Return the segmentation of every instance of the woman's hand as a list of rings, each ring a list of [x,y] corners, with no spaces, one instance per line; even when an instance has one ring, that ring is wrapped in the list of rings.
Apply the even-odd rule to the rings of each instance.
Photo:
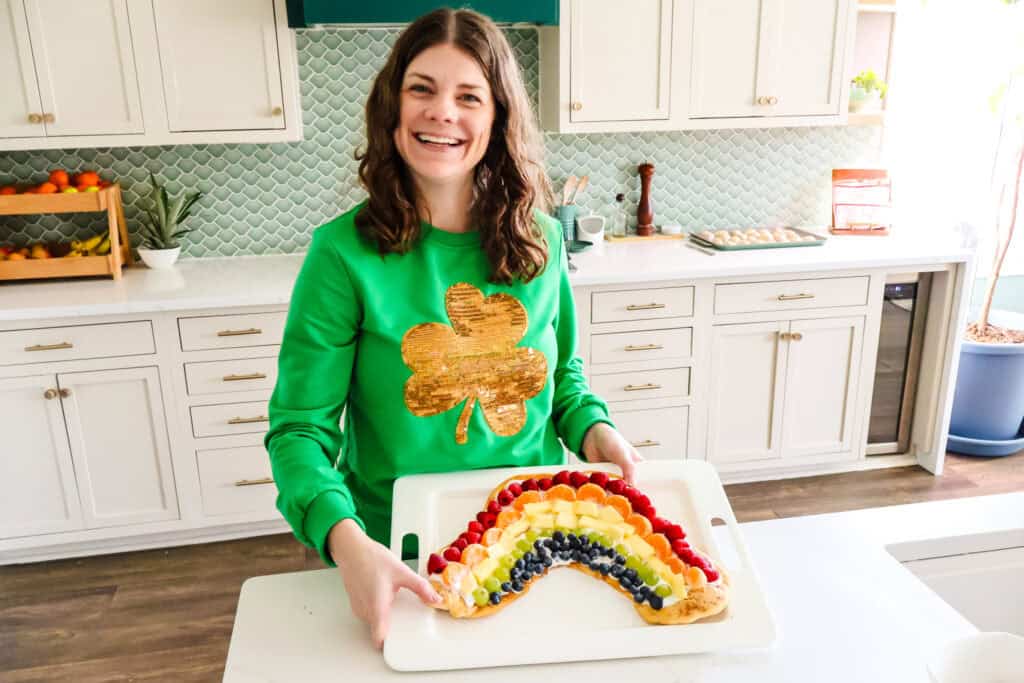
[[[588,462],[609,462],[618,465],[627,484],[635,485],[635,463],[645,460],[633,446],[615,429],[606,423],[598,422],[591,426],[585,434],[581,449]]]
[[[333,526],[328,537],[328,550],[340,569],[353,614],[370,626],[372,641],[377,649],[381,649],[389,628],[391,607],[399,589],[406,588],[414,593],[426,604],[440,602],[441,598],[427,580],[413,571],[387,548],[367,536],[354,520],[346,519]]]

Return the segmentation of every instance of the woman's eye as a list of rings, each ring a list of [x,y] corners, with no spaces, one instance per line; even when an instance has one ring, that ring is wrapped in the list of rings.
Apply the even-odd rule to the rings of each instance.
[[[464,94],[463,96],[466,100],[470,102],[477,103],[481,102],[481,101],[476,95],[470,94]]]
[[[409,91],[418,92],[430,92],[426,85],[420,84],[414,84],[409,87]]]

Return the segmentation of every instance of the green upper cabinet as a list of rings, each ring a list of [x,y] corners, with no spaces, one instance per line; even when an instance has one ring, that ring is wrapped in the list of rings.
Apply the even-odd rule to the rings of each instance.
[[[305,28],[318,25],[339,24],[394,24],[407,23],[435,9],[456,4],[460,7],[467,7],[487,15],[495,21],[501,23],[523,23],[549,25],[557,25],[559,20],[559,5],[558,0],[477,0],[455,3],[439,2],[435,0],[391,0],[387,2],[369,3],[351,0],[287,0],[289,26],[293,28]]]

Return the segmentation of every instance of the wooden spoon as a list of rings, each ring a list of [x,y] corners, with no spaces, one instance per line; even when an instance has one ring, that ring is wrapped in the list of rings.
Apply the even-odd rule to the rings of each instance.
[[[570,175],[566,182],[562,193],[563,205],[566,205],[570,203],[570,198],[574,193],[577,186],[578,180],[577,176],[573,175]]]
[[[580,180],[578,185],[570,198],[569,203],[575,204],[577,196],[585,189],[588,183],[589,179],[588,175],[584,175]]]

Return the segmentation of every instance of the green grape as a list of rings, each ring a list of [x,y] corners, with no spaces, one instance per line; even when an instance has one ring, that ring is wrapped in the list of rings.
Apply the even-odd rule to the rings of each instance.
[[[554,532],[554,528],[544,528],[539,531],[539,537],[548,537],[552,536]]]
[[[482,607],[489,603],[489,594],[485,588],[477,587],[472,594],[473,599],[476,605]]]
[[[644,567],[640,570],[638,570],[638,574],[647,585],[654,586],[659,583],[659,578],[656,572],[652,569],[648,567]]]
[[[486,590],[488,594],[494,592],[500,592],[500,581],[494,576],[490,576],[483,581],[483,586]]]
[[[633,555],[627,555],[625,563],[626,567],[631,569],[638,570],[638,574],[640,568],[642,564],[641,560],[637,557]]]
[[[504,567],[500,567],[494,572],[493,576],[501,583],[507,582],[511,580],[510,569]],[[501,592],[496,590],[495,592]]]
[[[669,597],[672,593],[672,589],[668,585],[663,583],[659,583],[654,589],[654,592],[659,596],[663,598]]]
[[[525,555],[525,551],[517,547],[511,552],[511,556],[512,556],[514,560],[519,560]]]
[[[511,569],[514,565],[517,559],[511,555],[513,554],[506,554],[500,558],[499,562],[499,566],[506,569]]]
[[[529,552],[532,547],[532,542],[525,539],[520,539],[516,544],[516,548],[520,550],[524,553]]]
[[[602,533],[596,532],[591,536],[591,540],[605,547],[610,547],[611,543],[607,536]]]
[[[617,544],[614,548],[615,552],[624,557],[629,557],[629,552],[627,548],[622,544]]]
[[[526,531],[525,540],[532,544],[540,537],[540,532],[532,528]]]

